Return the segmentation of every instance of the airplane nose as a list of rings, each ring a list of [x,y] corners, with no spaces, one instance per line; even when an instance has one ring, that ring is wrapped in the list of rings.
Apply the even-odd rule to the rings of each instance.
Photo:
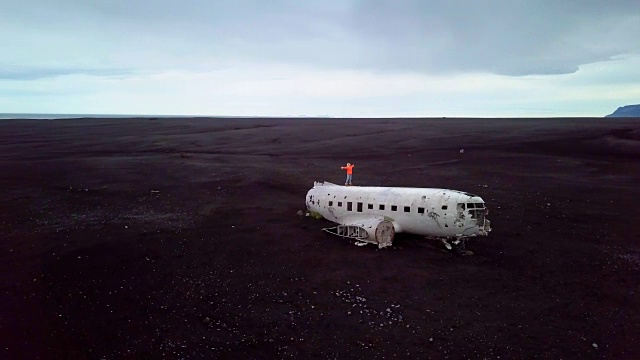
[[[307,193],[306,200],[306,204],[307,210],[312,211],[314,210],[314,202],[313,197],[314,199],[313,193],[312,195],[311,191]]]

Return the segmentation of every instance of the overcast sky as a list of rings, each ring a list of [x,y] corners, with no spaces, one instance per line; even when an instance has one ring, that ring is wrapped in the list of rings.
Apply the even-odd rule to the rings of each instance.
[[[483,117],[569,116],[603,116],[626,104],[640,104],[640,0],[387,0],[179,0],[2,0],[0,15],[0,113],[53,113],[269,116],[460,116]]]

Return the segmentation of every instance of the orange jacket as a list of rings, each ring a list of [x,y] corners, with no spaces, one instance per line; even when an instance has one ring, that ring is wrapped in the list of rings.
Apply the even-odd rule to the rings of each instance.
[[[356,165],[352,164],[350,165],[349,165],[341,167],[341,169],[345,169],[347,174],[350,175],[352,174],[352,168]]]

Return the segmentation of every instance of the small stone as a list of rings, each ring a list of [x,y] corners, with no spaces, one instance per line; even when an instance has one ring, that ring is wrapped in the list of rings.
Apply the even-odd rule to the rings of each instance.
[[[595,342],[592,344],[593,348],[597,350],[598,348],[598,346]]]
[[[203,322],[205,325],[210,323],[210,321],[211,321],[209,317],[205,317],[203,320]]]

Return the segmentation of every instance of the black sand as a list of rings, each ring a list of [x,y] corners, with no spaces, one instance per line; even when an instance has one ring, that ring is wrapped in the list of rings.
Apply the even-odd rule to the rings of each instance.
[[[0,121],[0,358],[242,358],[553,358],[639,358],[640,352],[640,121],[627,119],[442,119],[432,120],[134,119],[102,120],[83,119],[51,121]],[[493,233],[467,243],[473,257],[459,257],[443,251],[440,244],[409,235],[397,235],[394,248],[355,247],[353,243],[319,231],[329,223],[296,216],[314,179],[342,183],[344,163],[355,163],[354,184],[451,188],[476,193],[487,202]]]

